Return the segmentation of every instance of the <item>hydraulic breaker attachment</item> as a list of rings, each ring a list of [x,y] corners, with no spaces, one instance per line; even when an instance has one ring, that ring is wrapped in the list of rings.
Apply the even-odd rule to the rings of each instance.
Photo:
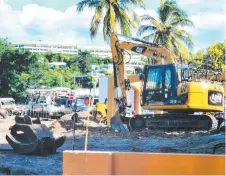
[[[31,118],[27,115],[24,119],[21,117],[17,117],[15,118],[16,122],[16,124],[11,127],[10,130],[10,134],[6,135],[6,139],[16,153],[25,154],[34,154],[45,155],[49,153],[53,154],[56,153],[57,148],[61,147],[64,143],[66,138],[65,139],[65,136],[58,137],[60,138],[55,138],[52,133],[46,125],[40,123],[40,121],[36,121],[36,124],[32,122]]]
[[[120,131],[123,132],[129,131],[129,130],[126,124],[123,124],[122,120],[121,119],[119,111],[117,111],[115,115],[115,116],[112,117],[110,121],[111,128],[114,130]]]

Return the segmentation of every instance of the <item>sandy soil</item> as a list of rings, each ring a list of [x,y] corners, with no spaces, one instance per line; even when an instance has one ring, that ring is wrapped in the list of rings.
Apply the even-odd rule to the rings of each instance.
[[[97,151],[103,151],[146,152],[171,153],[192,153],[211,154],[215,144],[225,142],[225,135],[220,133],[211,133],[203,131],[195,132],[175,132],[153,131],[145,130],[137,132],[124,132],[122,133],[113,131],[107,128],[100,128],[97,123],[93,125],[97,127],[89,127],[89,131],[88,150]],[[6,142],[5,136],[9,131],[9,127],[15,123],[13,117],[8,119],[0,119],[0,174],[42,174],[55,175],[62,174],[62,152],[65,150],[72,150],[73,144],[73,136],[71,116],[67,115],[60,120],[42,121],[42,123],[47,125],[53,132],[55,136],[65,135],[67,138],[63,146],[57,150],[58,154],[51,155],[44,157],[32,155],[23,155],[12,152],[10,145]],[[85,128],[82,124],[81,126],[76,126],[75,135],[75,150],[84,150],[85,132]],[[223,149],[218,151],[218,154],[225,154],[225,150]],[[80,114],[80,116],[86,116],[86,114]]]

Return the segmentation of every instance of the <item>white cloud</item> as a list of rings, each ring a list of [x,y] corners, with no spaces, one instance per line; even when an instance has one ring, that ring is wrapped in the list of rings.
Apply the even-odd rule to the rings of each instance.
[[[219,11],[223,6],[224,10],[226,8],[225,4],[226,6],[226,1],[224,0],[177,0],[178,5],[184,9],[187,10],[189,7],[194,9],[195,8],[199,9],[203,11],[203,10],[208,9],[210,11]]]
[[[80,45],[106,45],[103,40],[102,33],[102,29],[103,25],[101,24],[99,33],[95,39],[91,40],[89,33],[89,27],[92,16],[94,11],[89,9],[85,9],[83,13],[76,13],[76,6],[69,6],[66,10],[62,11],[51,8],[46,7],[35,4],[30,4],[26,5],[19,11],[14,11],[9,4],[5,3],[4,0],[0,0],[0,37],[8,37],[12,41],[37,40],[50,41],[70,43],[74,43]],[[208,12],[191,16],[190,15],[190,19],[194,22],[195,26],[194,28],[185,28],[194,36],[199,35],[200,31],[205,29],[225,27],[226,22],[225,13],[220,12],[214,13],[215,12],[207,13]],[[155,18],[159,18],[155,10],[145,10],[141,8],[135,8],[135,12],[139,15],[149,14]],[[184,3],[191,4],[204,1],[205,0],[179,0],[179,2]],[[137,33],[133,30],[132,33],[134,37]]]
[[[224,13],[210,13],[204,12],[206,13],[199,13],[201,14],[191,16],[190,18],[194,23],[195,27],[201,29],[207,28],[209,29],[213,28],[224,27],[224,26],[226,22],[226,15],[225,11]]]
[[[19,13],[17,12],[13,12],[10,6],[4,3],[3,0],[0,0],[0,37],[9,37],[17,39],[18,38],[23,37],[27,37],[27,36],[23,29],[18,20],[19,18]],[[17,35],[19,34],[20,36]]]
[[[75,43],[79,45],[106,45],[103,40],[102,33],[102,29],[103,25],[101,23],[99,32],[95,39],[91,40],[89,33],[89,27],[92,16],[94,11],[89,9],[85,9],[81,14],[76,11],[76,6],[72,6],[68,7],[65,11],[61,11],[46,7],[35,4],[30,4],[26,5],[19,11],[13,11],[10,5],[4,2],[4,0],[0,0],[0,37],[7,37],[11,40],[14,41],[35,40],[54,41],[58,42]],[[140,8],[136,8],[135,11],[139,15],[149,14],[157,18],[157,13],[152,10],[145,10]],[[136,33],[133,29],[134,36]]]
[[[199,47],[195,47],[193,50],[193,53],[197,53],[199,51],[205,51],[207,46],[205,45],[195,45]]]
[[[198,13],[200,14],[190,16],[189,19],[193,22],[194,26],[195,27],[184,27],[183,29],[190,33],[193,36],[198,36],[204,29],[204,31],[214,29],[225,29],[226,32],[226,17],[225,19],[226,13],[213,13],[215,12],[210,13],[204,12],[206,13]]]
[[[85,9],[81,14],[76,11],[76,6],[72,6],[66,9],[64,12],[42,6],[35,4],[29,4],[23,7],[21,11],[13,11],[11,7],[6,3],[2,0],[0,0],[0,37],[7,37],[11,40],[17,41],[20,40],[37,40],[41,39],[43,40],[65,42],[76,43],[81,44],[92,43],[89,36],[85,36],[80,34],[79,31],[85,32],[89,30],[89,26],[93,11],[89,9]]]

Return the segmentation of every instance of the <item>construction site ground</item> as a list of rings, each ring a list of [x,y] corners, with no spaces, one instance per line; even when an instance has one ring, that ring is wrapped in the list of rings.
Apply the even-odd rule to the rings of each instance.
[[[98,124],[92,123],[89,128],[88,150],[93,151],[106,151],[129,152],[146,152],[165,153],[208,154],[212,154],[213,148],[215,144],[221,143],[225,143],[225,135],[221,133],[201,131],[187,132],[183,131],[177,132],[151,131],[145,129],[141,131],[125,132],[117,132],[108,128],[98,127]],[[71,119],[71,115],[67,115],[58,120],[41,121],[42,123],[47,125],[53,132],[56,136],[63,135],[67,137],[66,141],[62,147],[57,150],[57,154],[49,155],[48,156],[24,155],[15,153],[5,139],[6,134],[9,133],[9,127],[15,123],[13,116],[7,119],[0,119],[0,174],[14,174],[27,175],[33,174],[46,175],[58,175],[62,174],[62,155],[64,150],[72,150],[73,144],[73,123]],[[76,126],[75,135],[75,150],[84,150],[86,127],[82,125],[83,126]],[[85,121],[86,113],[83,112],[78,115]],[[225,154],[225,150],[224,149],[217,151],[217,154]]]

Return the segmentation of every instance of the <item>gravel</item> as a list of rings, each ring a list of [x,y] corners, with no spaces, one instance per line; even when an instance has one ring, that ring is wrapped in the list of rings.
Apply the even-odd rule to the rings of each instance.
[[[107,128],[95,127],[89,127],[89,131],[88,150],[93,151],[106,151],[129,152],[144,152],[167,153],[208,154],[212,154],[213,148],[216,144],[225,142],[225,134],[219,133],[212,133],[204,131],[186,132],[183,131],[175,132],[153,131],[147,130],[128,132],[116,132]],[[0,175],[14,174],[25,175],[62,175],[62,154],[64,150],[72,150],[73,140],[73,136],[71,116],[64,116],[61,120],[41,121],[51,129],[56,136],[63,135],[67,137],[66,141],[62,147],[57,150],[57,154],[51,155],[44,157],[33,155],[25,155],[14,153],[5,138],[6,135],[9,131],[9,127],[15,123],[13,117],[8,119],[0,119]],[[75,150],[84,150],[85,134],[85,126],[77,126],[75,132]],[[225,149],[219,150],[218,154],[225,155]]]

